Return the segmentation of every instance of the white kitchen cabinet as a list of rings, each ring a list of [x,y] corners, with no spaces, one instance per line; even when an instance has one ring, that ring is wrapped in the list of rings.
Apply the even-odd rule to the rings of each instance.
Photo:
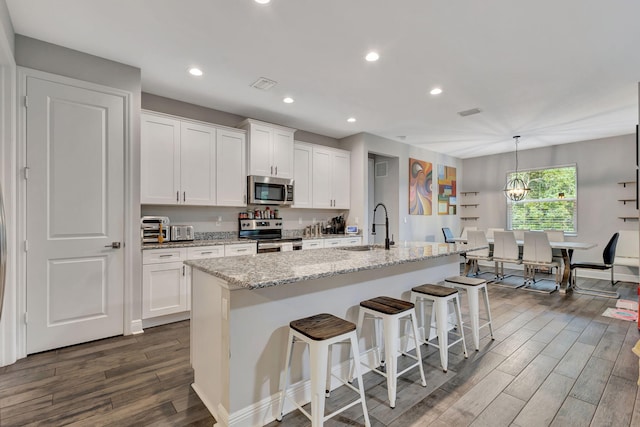
[[[313,180],[312,169],[313,159],[312,154],[313,148],[312,144],[296,141],[294,145],[294,203],[291,207],[298,208],[313,208],[312,189],[312,184]]]
[[[238,127],[247,130],[248,150],[248,175],[270,176],[282,178],[293,178],[294,152],[294,137],[295,129],[288,128],[251,119],[245,119]]]
[[[326,208],[349,209],[350,205],[350,152],[333,148],[314,145],[312,154],[313,158],[312,167],[312,199],[314,208]]]
[[[218,129],[217,134],[217,165],[216,169],[217,177],[217,205],[224,206],[246,206],[247,199],[246,158],[246,148],[245,134],[233,130],[223,129]]]
[[[187,248],[187,260],[191,260],[211,258],[215,258],[224,257],[224,245],[210,245],[212,246],[207,246],[191,247]]]
[[[234,129],[157,114],[143,113],[141,117],[141,204],[149,204],[246,206],[246,137],[244,132]]]
[[[324,239],[324,247],[327,248],[343,247],[350,246],[357,246],[361,244],[361,237],[340,237],[336,238],[330,238]]]
[[[257,253],[257,245],[255,241],[251,243],[225,244],[225,257],[232,256],[253,255]]]
[[[324,244],[323,239],[314,239],[310,240],[303,240],[302,243],[302,249],[305,250],[318,249],[322,249],[324,248]]]
[[[182,263],[186,258],[187,252],[185,248],[177,248],[173,249],[162,249],[143,251],[143,283],[142,318],[145,319],[188,311],[188,299],[189,295],[186,266]]]

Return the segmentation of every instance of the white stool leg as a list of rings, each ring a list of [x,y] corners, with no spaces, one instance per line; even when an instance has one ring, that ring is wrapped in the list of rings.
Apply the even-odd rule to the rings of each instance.
[[[357,323],[356,328],[356,332],[358,339],[362,336],[362,329],[364,321],[364,317],[365,313],[362,309],[359,309]],[[360,364],[361,362],[359,353],[356,357],[355,355],[350,365],[349,374],[347,379],[350,384],[353,381],[354,369],[354,364]],[[366,350],[366,345],[363,349]]]
[[[311,381],[311,409],[312,427],[319,427],[323,425],[325,404],[325,384],[328,359],[328,345],[323,342],[314,342],[309,344]]]
[[[397,355],[398,351],[397,344],[399,327],[399,323],[396,317],[389,316],[385,316],[383,321],[385,353],[386,355],[386,370],[388,391],[388,395],[391,408],[395,408],[397,385]]]
[[[441,364],[444,372],[447,372],[448,366],[448,333],[447,328],[448,324],[447,313],[447,303],[441,298],[435,298],[434,305],[436,316],[436,323]]]
[[[463,325],[460,304],[459,299],[457,293],[454,298],[455,302],[454,304],[455,310],[457,316],[458,328],[461,335],[463,345],[464,355],[465,358],[468,358],[468,355],[466,347],[466,341],[465,341]]]
[[[414,341],[416,349],[416,356],[418,360],[419,368],[421,376],[421,383],[423,387],[426,387],[426,381],[422,362],[421,349],[421,343],[418,338],[417,318],[415,310],[411,310],[410,315],[414,338]]]
[[[284,403],[287,387],[288,378],[293,347],[293,335],[291,329],[289,329],[288,340],[284,369],[284,373],[281,382],[281,387],[279,407],[278,414],[276,418],[278,421],[282,421]]]
[[[492,317],[491,317],[489,300],[488,295],[488,290],[486,285],[483,286],[484,294],[484,301],[486,312],[487,312],[488,322],[490,333],[491,339],[494,340],[492,321]]]
[[[385,340],[380,338],[381,333],[380,330],[379,323],[381,319],[377,317],[372,317],[373,324],[374,328],[373,341],[375,349],[374,356],[378,358],[374,361],[376,367],[385,366]]]
[[[358,385],[363,413],[366,427],[370,427],[370,421],[366,404],[365,399],[364,386],[361,374],[361,368],[359,363],[354,363],[355,374],[358,381]],[[351,334],[351,345],[352,353],[354,360],[359,360],[359,349],[356,334]]]
[[[331,382],[332,356],[332,351],[333,345],[328,345],[327,368],[326,379],[325,396],[326,398],[330,397],[331,386]]]
[[[479,300],[478,289],[475,287],[467,287],[467,293],[469,308],[470,320],[474,344],[476,351],[479,351]]]

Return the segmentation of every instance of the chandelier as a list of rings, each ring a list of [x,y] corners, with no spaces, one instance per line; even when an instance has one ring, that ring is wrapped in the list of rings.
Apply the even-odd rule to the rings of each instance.
[[[516,147],[515,153],[516,165],[515,172],[512,176],[512,178],[508,180],[503,190],[506,197],[510,200],[516,202],[525,199],[530,189],[523,179],[518,176],[518,145],[520,136],[514,136],[515,143]]]

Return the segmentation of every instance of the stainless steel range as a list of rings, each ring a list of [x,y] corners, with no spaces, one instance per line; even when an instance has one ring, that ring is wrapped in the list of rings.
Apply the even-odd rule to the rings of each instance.
[[[302,238],[282,238],[282,234],[283,224],[282,219],[239,219],[239,238],[244,239],[257,240],[257,253],[276,252],[298,250],[302,250]]]

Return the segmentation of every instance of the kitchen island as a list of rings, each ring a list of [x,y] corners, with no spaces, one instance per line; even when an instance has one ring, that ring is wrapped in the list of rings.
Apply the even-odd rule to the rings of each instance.
[[[279,385],[284,363],[289,321],[320,313],[330,313],[356,323],[359,301],[382,295],[409,300],[411,286],[439,282],[448,276],[459,274],[459,254],[471,248],[463,245],[436,243],[406,243],[389,250],[358,247],[273,253],[242,257],[207,259],[185,262],[193,268],[192,285],[191,357],[194,374],[193,388],[215,418],[218,426],[261,426],[274,420],[277,414]],[[308,362],[302,363],[303,357],[302,346],[295,348],[291,376],[294,384],[303,377],[309,379]],[[332,363],[334,373],[339,376],[346,376],[348,350],[344,348],[334,351]],[[297,385],[293,392],[300,402],[310,401],[309,380]],[[285,405],[285,413],[293,409],[292,405]],[[340,384],[337,380],[332,388]]]

